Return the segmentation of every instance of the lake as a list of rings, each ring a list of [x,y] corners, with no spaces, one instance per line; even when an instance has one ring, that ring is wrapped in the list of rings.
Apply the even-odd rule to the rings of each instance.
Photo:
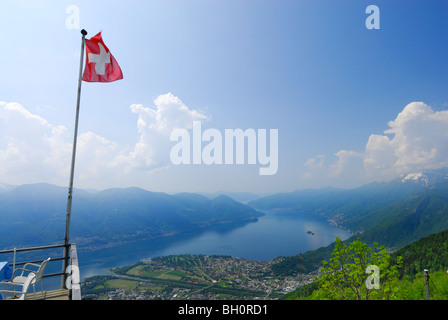
[[[279,256],[285,256],[294,255],[328,245],[338,237],[344,240],[351,236],[351,233],[328,223],[325,218],[311,214],[299,214],[291,212],[284,212],[262,211],[266,214],[255,222],[245,223],[231,223],[212,226],[199,231],[181,234],[150,240],[141,241],[110,248],[103,249],[85,253],[82,248],[78,248],[81,278],[82,281],[87,277],[100,274],[107,274],[109,268],[133,264],[140,260],[157,256],[186,254],[225,255],[244,258],[252,260],[267,261]]]

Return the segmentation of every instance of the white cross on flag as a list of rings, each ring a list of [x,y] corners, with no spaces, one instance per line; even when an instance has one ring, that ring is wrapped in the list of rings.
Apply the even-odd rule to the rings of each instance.
[[[110,52],[106,45],[105,45],[101,36],[101,32],[90,39],[85,39],[87,59],[82,80],[88,82],[110,82],[123,79],[123,74],[117,62]]]

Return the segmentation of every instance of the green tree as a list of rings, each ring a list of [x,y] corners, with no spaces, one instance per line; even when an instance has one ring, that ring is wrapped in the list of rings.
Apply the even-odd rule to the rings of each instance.
[[[319,290],[313,294],[314,298],[321,299],[356,299],[360,300],[377,299],[391,299],[397,296],[397,285],[399,274],[398,269],[401,268],[402,260],[399,256],[395,265],[391,265],[391,261],[390,256],[383,246],[379,246],[375,243],[373,249],[358,239],[347,245],[337,237],[335,243],[335,248],[329,261],[323,261],[324,267],[320,270],[322,274],[317,281],[319,286]],[[373,268],[380,272],[378,274],[370,273],[368,266],[377,266]]]

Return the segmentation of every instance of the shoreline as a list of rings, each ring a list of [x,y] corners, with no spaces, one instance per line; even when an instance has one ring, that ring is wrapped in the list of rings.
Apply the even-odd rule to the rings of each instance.
[[[125,237],[123,238],[130,238],[129,240],[125,239],[109,242],[105,244],[101,245],[87,245],[83,246],[81,242],[97,237],[96,235],[91,238],[74,238],[72,242],[77,244],[79,246],[78,251],[81,252],[92,252],[103,249],[115,247],[132,243],[138,241],[147,241],[159,239],[173,236],[177,235],[186,234],[197,231],[205,229],[205,228],[225,224],[240,223],[244,223],[257,222],[259,217],[260,217],[266,214],[263,214],[259,216],[254,216],[248,217],[244,219],[236,221],[221,221],[199,225],[192,229],[181,231],[176,231],[164,233],[159,235],[149,236],[144,236],[142,237],[138,235]],[[101,239],[99,240],[105,241],[105,239]]]

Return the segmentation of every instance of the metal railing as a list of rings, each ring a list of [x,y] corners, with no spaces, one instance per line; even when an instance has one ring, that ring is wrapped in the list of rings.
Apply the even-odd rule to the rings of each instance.
[[[69,299],[72,300],[81,300],[81,295],[79,271],[79,266],[76,245],[74,244],[68,244],[68,250],[70,253],[68,257],[60,256],[62,257],[51,257],[50,262],[62,261],[66,260],[66,263],[63,263],[63,266],[69,265],[69,270],[72,275],[68,275],[67,270],[62,269],[61,272],[45,273],[41,278],[48,278],[61,277],[61,289],[68,289]],[[63,248],[65,249],[67,245],[61,244],[52,245],[23,248],[17,248],[5,250],[0,250],[0,260],[3,255],[12,255],[12,262],[8,261],[8,263],[14,271],[19,266],[23,266],[28,263],[40,264],[48,257],[42,258],[17,262],[16,259],[18,254],[23,253],[27,253],[35,251]]]

